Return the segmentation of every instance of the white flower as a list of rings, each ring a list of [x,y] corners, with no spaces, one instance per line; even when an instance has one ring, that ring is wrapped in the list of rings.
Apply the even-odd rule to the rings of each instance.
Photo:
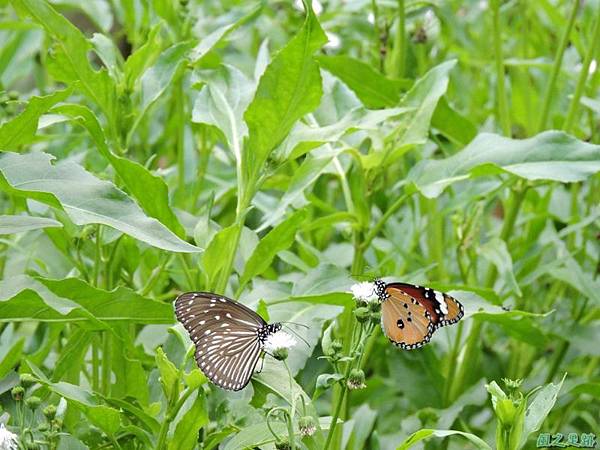
[[[362,283],[357,283],[351,286],[351,291],[353,295],[356,300],[368,303],[373,302],[379,300],[376,291],[376,287],[375,283],[369,282],[360,282]]]
[[[3,423],[0,426],[0,450],[16,450],[18,447],[18,440],[17,435],[13,433],[6,429]]]
[[[286,350],[293,346],[298,342],[292,336],[287,333],[283,331],[277,331],[276,333],[270,334],[267,338],[265,343],[264,348],[267,352],[273,353],[279,350],[285,349]]]

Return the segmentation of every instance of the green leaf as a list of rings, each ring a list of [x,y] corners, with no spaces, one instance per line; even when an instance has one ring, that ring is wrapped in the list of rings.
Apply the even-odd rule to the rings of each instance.
[[[214,48],[231,33],[241,26],[257,17],[261,10],[262,10],[263,4],[259,3],[250,10],[249,12],[233,23],[217,28],[207,36],[201,40],[199,44],[194,47],[190,53],[190,58],[193,65],[197,64]]]
[[[569,257],[565,262],[564,267],[558,268],[549,267],[549,272],[553,277],[566,283],[585,296],[593,301],[596,306],[600,306],[600,281],[596,280],[590,273],[584,271],[574,258]]]
[[[58,227],[62,227],[61,223],[53,219],[42,217],[19,215],[0,215],[0,235],[12,234],[45,228]]]
[[[275,442],[275,438],[267,426],[266,421],[243,428],[224,446],[223,450],[236,450],[254,448]],[[287,436],[287,425],[280,421],[274,421],[271,425],[274,431],[280,436]]]
[[[322,67],[344,82],[357,96],[366,107],[374,109],[397,106],[399,102],[402,91],[410,87],[410,83],[403,80],[394,80],[387,78],[369,64],[345,55],[337,55],[333,56],[320,56],[316,59]]]
[[[156,351],[155,360],[160,373],[160,381],[166,398],[169,399],[173,398],[174,392],[178,391],[179,381],[179,371],[169,359],[161,347],[158,347]]]
[[[38,129],[38,123],[40,116],[44,114],[53,106],[57,103],[63,101],[70,96],[72,89],[65,89],[48,95],[39,97],[34,96],[28,101],[24,110],[16,117],[4,123],[0,127],[0,150],[18,150],[19,147],[32,141]]]
[[[192,113],[192,121],[212,125],[220,129],[226,137],[229,146],[239,164],[241,156],[241,147],[244,137],[247,133],[247,127],[243,119],[244,112],[251,102],[255,83],[234,66],[224,65],[213,71],[202,72],[199,76],[205,84],[197,96],[194,105]]]
[[[315,385],[315,392],[313,395],[313,399],[317,398],[324,392],[333,386],[345,377],[341,374],[337,373],[323,373],[318,376]]]
[[[600,145],[589,144],[559,131],[547,131],[530,138],[521,140],[506,138],[498,135],[485,133],[479,135],[463,150],[445,159],[439,160],[425,160],[418,163],[409,173],[408,177],[426,197],[434,198],[440,195],[446,187],[458,181],[477,176],[497,174],[507,172],[529,180],[550,180],[562,182],[582,181],[600,170]]]
[[[417,145],[425,143],[429,132],[430,123],[439,101],[446,92],[448,87],[449,79],[449,74],[456,64],[456,60],[452,60],[443,63],[431,69],[422,77],[416,81],[414,85],[406,95],[401,100],[400,106],[416,108],[414,112],[406,116],[403,124],[405,128],[400,137],[400,143],[405,146],[408,145]]]
[[[86,330],[81,328],[78,328],[70,335],[67,341],[61,349],[60,356],[55,364],[51,379],[54,383],[60,381],[67,372],[71,370],[78,371],[82,369],[83,358],[87,352],[92,339],[92,334]]]
[[[269,358],[265,358],[263,370],[252,378],[252,382],[262,386],[277,395],[291,405],[294,398],[297,405],[301,403],[300,397],[304,397],[306,404],[310,404],[310,399],[299,384],[292,379],[290,385],[290,378],[287,371],[280,362]],[[295,349],[290,350],[292,353]]]
[[[473,434],[454,430],[445,430],[421,429],[413,434],[400,445],[395,450],[405,450],[411,447],[418,442],[431,437],[438,437],[443,438],[448,436],[457,435],[464,437],[470,441],[477,449],[486,450],[492,450],[491,447],[480,438]]]
[[[367,447],[367,441],[372,432],[378,413],[372,409],[366,403],[362,405],[354,412],[353,417],[346,421],[343,426],[344,430],[344,434],[348,433],[349,435],[347,443],[345,448],[348,450],[361,450]]]
[[[524,446],[529,435],[534,432],[539,430],[547,416],[555,405],[559,392],[566,377],[566,373],[558,384],[550,383],[545,385],[535,393],[533,398],[529,403],[526,409],[522,435],[519,444],[519,448]]]
[[[466,145],[476,137],[477,133],[477,127],[469,120],[451,107],[445,97],[441,97],[431,119],[431,125],[442,133],[446,137],[458,144]]]
[[[269,307],[270,319],[277,322],[290,322],[289,326],[294,330],[294,333],[301,337],[306,343],[298,339],[298,345],[294,346],[289,352],[287,363],[293,375],[296,375],[306,364],[320,340],[324,323],[336,318],[343,310],[343,306],[310,302],[304,302],[294,297],[293,301],[285,302],[268,302]],[[309,328],[294,326],[292,323],[301,323]]]
[[[217,232],[208,246],[202,256],[203,275],[206,281],[206,285],[208,289],[213,289],[221,273],[225,268],[226,263],[223,257],[233,251],[232,247],[236,245],[235,238],[237,234],[237,229],[238,225],[234,224]]]
[[[339,141],[343,136],[350,135],[359,130],[377,130],[382,122],[395,117],[411,112],[415,108],[392,108],[380,110],[369,110],[359,107],[351,110],[347,113],[338,121],[328,125],[320,126],[308,125],[302,122],[298,122],[292,129],[284,141],[278,149],[278,159],[295,159],[305,154],[314,148],[326,143],[333,143]]]
[[[114,435],[120,427],[120,415],[118,410],[102,404],[102,397],[79,386],[64,382],[60,382],[54,383],[47,379],[41,370],[35,366],[32,362],[28,361],[28,364],[32,370],[33,374],[38,378],[39,382],[47,386],[53,392],[66,399],[68,403],[72,404],[82,411],[91,422],[109,435]]]
[[[151,105],[165,92],[179,72],[188,61],[187,58],[188,53],[192,46],[192,42],[182,42],[173,45],[165,50],[158,58],[154,65],[150,67],[145,71],[140,80],[141,86],[141,110],[138,114],[137,120],[138,122]]]
[[[103,327],[99,321],[142,323],[173,323],[173,311],[171,305],[142,297],[128,288],[120,287],[112,291],[107,291],[93,287],[81,280],[73,278],[57,280],[21,275],[0,281],[0,322],[23,321],[76,322],[88,322],[92,325]]]
[[[176,425],[173,437],[170,441],[168,448],[174,450],[190,450],[194,448],[198,440],[198,431],[209,423],[208,410],[204,393],[200,390],[196,390],[196,398],[190,397],[186,402],[192,401],[191,407],[182,415],[180,419],[176,418],[175,421]],[[184,404],[182,410],[186,409]]]
[[[77,123],[84,127],[90,134],[100,152],[111,164],[129,191],[135,198],[146,214],[158,220],[172,231],[179,237],[185,237],[185,231],[169,205],[169,195],[167,186],[162,177],[153,174],[141,164],[123,157],[117,156],[109,150],[104,132],[93,112],[83,105],[69,104],[56,107],[51,111],[71,117]]]
[[[242,182],[247,189],[253,189],[247,185],[254,182],[271,152],[281,143],[297,120],[317,107],[322,94],[321,79],[318,65],[314,60],[313,55],[327,40],[311,8],[307,6],[307,17],[301,30],[273,59],[261,77],[255,96],[244,115],[249,131],[249,135],[242,152]],[[244,195],[252,195],[249,191]]]
[[[0,380],[4,378],[20,361],[22,356],[22,352],[25,342],[25,337],[18,338],[16,341],[6,342],[4,338],[4,332],[0,341]]]
[[[485,321],[499,325],[507,335],[526,343],[540,347],[545,345],[547,340],[545,332],[539,326],[536,321],[538,318],[542,318],[551,313],[543,314],[538,314],[525,311],[513,310],[505,310],[501,307],[490,304],[474,293],[465,291],[452,290],[448,293],[461,301],[465,309],[465,317],[473,316]]]
[[[55,42],[51,56],[53,63],[53,74],[60,80],[71,84],[77,82],[84,94],[100,107],[109,119],[113,117],[116,101],[116,96],[114,83],[105,70],[95,71],[90,64],[87,54],[92,47],[81,31],[68,20],[57,12],[44,0],[12,0],[13,6],[22,13],[30,16],[45,29]]]
[[[271,264],[277,253],[288,248],[293,244],[296,233],[303,223],[307,216],[306,210],[299,210],[290,215],[289,217],[275,227],[261,239],[247,262],[242,276],[240,280],[240,286],[245,286],[248,281],[252,278],[263,273]]]
[[[285,215],[287,210],[290,205],[295,204],[303,198],[303,194],[306,189],[313,184],[332,162],[334,158],[342,152],[341,148],[337,150],[331,149],[319,149],[309,154],[295,171],[290,181],[286,192],[278,203],[276,209],[267,214],[264,221],[256,231],[259,232],[276,223]]]
[[[97,224],[107,225],[144,242],[165,250],[177,252],[200,252],[200,249],[180,239],[157,220],[146,216],[140,208],[123,192],[107,181],[100,180],[72,161],[62,161],[51,165],[52,156],[44,153],[35,153],[20,155],[12,153],[0,154],[0,188],[12,194],[34,199],[58,208],[62,208],[76,225]]]
[[[162,23],[159,23],[150,30],[144,43],[132,53],[128,57],[124,64],[124,72],[126,84],[130,90],[133,90],[134,86],[140,77],[149,66],[153,64],[160,53],[161,49],[161,44],[159,32],[161,31]]]
[[[499,238],[493,238],[478,249],[482,256],[496,266],[498,273],[502,276],[513,291],[520,297],[522,293],[514,275],[512,258],[504,241]]]

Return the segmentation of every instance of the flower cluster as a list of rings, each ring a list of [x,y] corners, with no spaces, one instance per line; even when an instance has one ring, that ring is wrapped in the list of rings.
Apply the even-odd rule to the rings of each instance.
[[[359,302],[366,303],[370,303],[378,301],[378,297],[376,291],[376,287],[375,283],[369,282],[360,282],[362,283],[357,283],[351,286],[351,291],[355,299]]]
[[[288,349],[294,346],[297,342],[292,336],[287,333],[283,331],[279,331],[272,334],[267,337],[264,347],[265,351],[272,354],[275,358],[279,360],[283,360],[287,358],[288,354]]]

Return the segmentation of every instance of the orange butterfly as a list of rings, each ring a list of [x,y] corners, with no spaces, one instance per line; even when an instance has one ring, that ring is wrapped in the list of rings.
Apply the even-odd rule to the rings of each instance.
[[[389,338],[391,342],[403,349],[410,350],[419,348],[428,343],[435,330],[443,326],[453,324],[459,321],[464,315],[464,309],[461,303],[452,297],[444,293],[425,287],[404,283],[386,283],[382,280],[378,279],[374,281],[375,287],[375,293],[381,303],[381,324],[384,334]]]

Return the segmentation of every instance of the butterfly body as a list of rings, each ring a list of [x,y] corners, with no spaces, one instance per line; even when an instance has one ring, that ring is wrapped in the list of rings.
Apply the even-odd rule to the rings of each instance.
[[[188,332],[195,347],[195,359],[199,367],[210,380],[221,388],[238,391],[247,385],[264,350],[265,343],[269,336],[281,330],[281,323],[267,323],[254,311],[242,304],[226,297],[208,292],[189,292],[180,295],[175,302],[175,313],[177,318]]]
[[[386,283],[382,280],[375,280],[375,292],[381,303],[382,312],[381,321],[382,330],[391,342],[403,349],[410,350],[419,348],[429,342],[433,334],[438,328],[458,322],[464,315],[463,306],[454,298],[446,294],[430,288],[404,283]]]

